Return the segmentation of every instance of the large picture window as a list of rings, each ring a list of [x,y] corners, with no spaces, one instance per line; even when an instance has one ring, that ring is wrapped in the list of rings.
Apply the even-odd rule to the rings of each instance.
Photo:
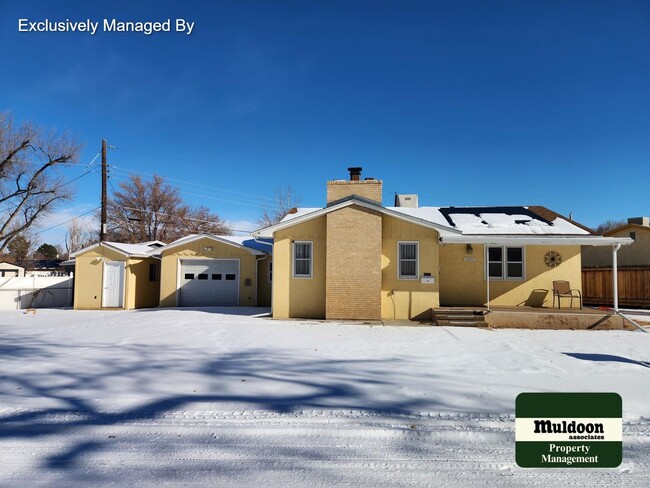
[[[293,265],[293,276],[300,278],[312,278],[312,241],[295,241],[293,247],[294,254]]]
[[[487,270],[490,279],[513,280],[524,280],[524,251],[523,247],[507,247],[487,247]]]
[[[399,259],[398,268],[398,279],[418,279],[418,242],[398,242],[398,255]]]

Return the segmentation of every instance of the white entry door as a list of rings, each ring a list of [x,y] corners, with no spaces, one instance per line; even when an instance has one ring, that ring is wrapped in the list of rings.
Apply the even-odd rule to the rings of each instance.
[[[103,284],[102,307],[107,308],[123,308],[124,285],[125,263],[121,262],[108,261],[103,263]]]
[[[180,261],[180,306],[185,307],[216,306],[237,306],[239,301],[239,260],[233,259],[189,259]]]

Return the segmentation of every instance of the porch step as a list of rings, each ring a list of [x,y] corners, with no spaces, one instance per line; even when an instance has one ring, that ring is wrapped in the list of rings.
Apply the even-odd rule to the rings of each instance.
[[[477,321],[451,320],[440,319],[435,321],[437,326],[449,326],[464,327],[468,327],[487,328],[488,326],[487,322],[483,321]]]
[[[485,310],[466,309],[462,309],[433,309],[433,319],[437,326],[443,326],[477,327],[487,327],[488,325],[484,318],[485,314]]]

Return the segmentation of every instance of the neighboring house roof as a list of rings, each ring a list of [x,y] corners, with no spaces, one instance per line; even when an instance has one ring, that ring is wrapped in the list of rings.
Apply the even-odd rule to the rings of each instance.
[[[628,223],[608,231],[603,234],[605,236],[609,236],[625,230],[639,231],[650,231],[650,227],[644,225]]]
[[[259,242],[250,236],[220,236],[209,234],[192,234],[179,239],[156,250],[159,253],[180,246],[184,245],[197,240],[205,238],[244,249],[256,255],[261,255],[272,252],[272,242]]]
[[[6,261],[0,261],[0,269],[7,270],[16,270],[25,269],[22,267]]]
[[[127,257],[154,257],[159,252],[160,244],[165,244],[160,241],[149,241],[144,243],[132,244],[121,243],[117,242],[103,241],[104,242],[99,242],[70,254],[71,259],[72,258],[101,246],[111,249]]]

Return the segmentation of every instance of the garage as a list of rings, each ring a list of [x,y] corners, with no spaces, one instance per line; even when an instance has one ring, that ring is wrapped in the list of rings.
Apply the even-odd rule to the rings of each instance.
[[[179,300],[180,306],[187,307],[210,306],[239,306],[240,264],[238,259],[188,259],[180,261]]]

